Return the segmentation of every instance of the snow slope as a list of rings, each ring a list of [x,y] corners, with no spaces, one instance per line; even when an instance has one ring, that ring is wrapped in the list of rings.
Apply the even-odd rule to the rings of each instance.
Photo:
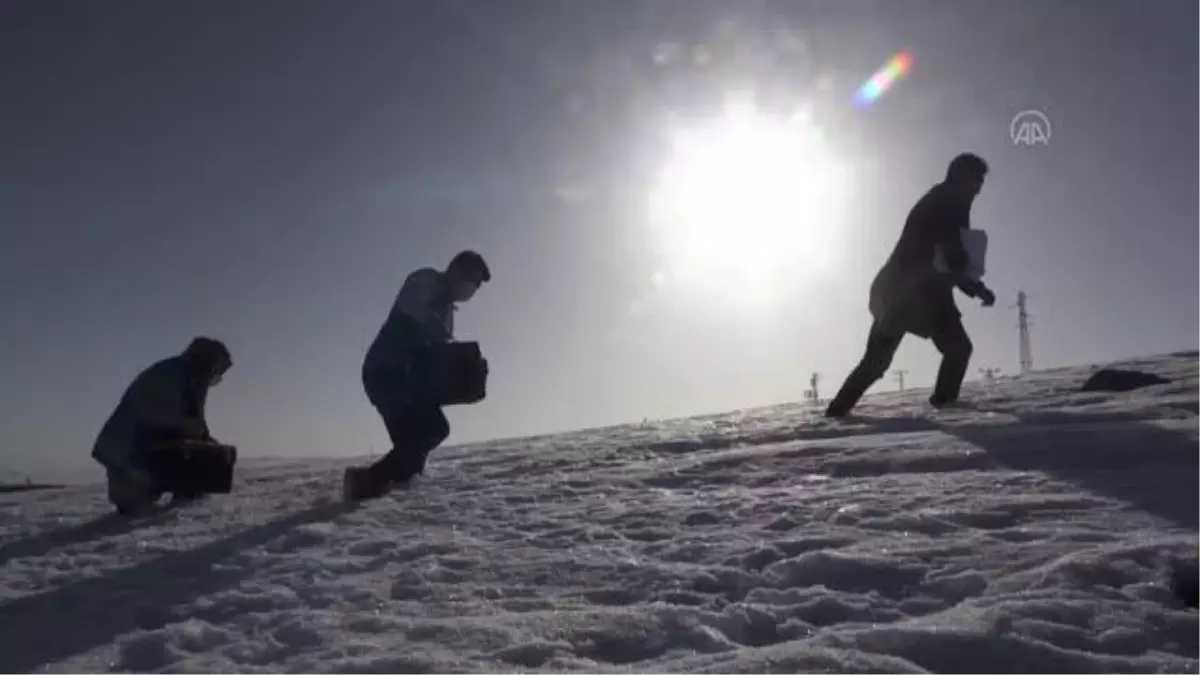
[[[101,486],[0,495],[0,671],[413,672],[487,671],[914,672],[1197,672],[1198,613],[1180,603],[1165,582],[1173,566],[1197,560],[1197,359],[1191,353],[1130,364],[1173,378],[1173,383],[1126,394],[1075,394],[1089,369],[1057,371],[968,390],[980,409],[928,414],[920,391],[869,398],[859,419],[833,424],[800,405],[440,450],[420,486],[354,509],[336,502],[342,462],[247,466],[234,494],[156,515],[132,528],[109,519]]]

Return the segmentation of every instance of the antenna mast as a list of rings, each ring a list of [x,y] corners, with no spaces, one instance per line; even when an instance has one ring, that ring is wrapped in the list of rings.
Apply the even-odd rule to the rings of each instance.
[[[1019,345],[1020,372],[1023,376],[1033,370],[1033,361],[1029,329],[1030,325],[1027,307],[1027,293],[1019,290],[1015,307],[1018,311]]]

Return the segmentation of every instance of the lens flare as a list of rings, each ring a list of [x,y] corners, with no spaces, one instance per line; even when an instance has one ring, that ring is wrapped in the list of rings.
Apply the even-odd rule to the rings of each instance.
[[[890,58],[885,65],[881,68],[859,87],[854,96],[855,107],[864,108],[879,98],[912,69],[912,56],[906,51],[901,51]]]

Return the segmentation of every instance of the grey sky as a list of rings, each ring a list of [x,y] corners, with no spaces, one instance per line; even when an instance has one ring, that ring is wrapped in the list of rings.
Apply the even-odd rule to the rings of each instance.
[[[974,150],[989,159],[993,172],[974,209],[974,223],[991,234],[988,280],[1001,297],[992,311],[959,296],[980,366],[1016,370],[1015,292],[1030,293],[1037,365],[1066,365],[1197,346],[1197,5],[1179,0],[814,2],[694,1],[531,2],[64,2],[37,0],[0,6],[0,225],[0,398],[0,469],[47,476],[87,466],[91,441],[133,374],[203,333],[226,340],[236,367],[210,396],[209,415],[215,434],[253,455],[350,455],[382,450],[386,437],[359,384],[360,360],[405,275],[417,266],[442,265],[461,247],[486,255],[496,277],[456,317],[461,337],[480,339],[493,367],[489,400],[451,413],[452,443],[798,400],[813,369],[823,373],[828,394],[859,357],[868,325],[866,289],[912,205],[957,151]],[[650,281],[667,263],[643,212],[650,175],[662,161],[661,112],[710,108],[734,84],[813,104],[814,118],[850,169],[849,195],[822,225],[833,233],[825,267],[796,263],[767,306],[681,287],[665,294]],[[850,103],[856,86],[900,48],[914,55],[912,74],[865,111]],[[1008,135],[1012,115],[1032,107],[1054,123],[1048,147],[1014,147]],[[896,358],[912,385],[928,385],[938,358],[931,344],[911,338]],[[703,69],[655,61],[669,45],[706,46],[712,58]]]

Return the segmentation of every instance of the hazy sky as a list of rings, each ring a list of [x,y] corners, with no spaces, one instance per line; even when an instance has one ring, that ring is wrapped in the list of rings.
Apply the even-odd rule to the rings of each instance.
[[[480,340],[491,364],[490,398],[478,406],[449,412],[457,442],[799,400],[812,370],[821,371],[828,396],[860,355],[868,324],[866,290],[912,205],[957,151],[972,149],[989,159],[993,172],[973,211],[973,224],[991,233],[988,280],[1001,298],[991,311],[958,296],[977,348],[974,366],[1017,367],[1016,290],[1029,292],[1037,366],[1065,365],[1196,347],[1198,322],[1197,3],[1183,0],[952,0],[763,2],[503,0],[66,2],[33,0],[0,4],[0,428],[0,469],[46,476],[86,465],[94,436],[134,374],[203,333],[228,342],[236,367],[208,399],[213,432],[251,455],[348,455],[383,450],[385,431],[360,390],[360,362],[406,274],[470,246],[486,255],[495,277],[456,317],[460,337]],[[843,198],[818,218],[824,244],[779,272],[766,297],[720,291],[720,281],[653,283],[673,263],[646,206],[652,178],[668,154],[662,137],[670,117],[713,110],[731,88],[753,89],[779,109],[805,104],[846,169]],[[851,105],[855,87],[900,48],[914,56],[910,75],[865,111]],[[1054,126],[1048,146],[1014,147],[1008,122],[1023,109],[1043,110]],[[928,385],[938,358],[930,343],[910,337],[897,358],[912,385]]]

